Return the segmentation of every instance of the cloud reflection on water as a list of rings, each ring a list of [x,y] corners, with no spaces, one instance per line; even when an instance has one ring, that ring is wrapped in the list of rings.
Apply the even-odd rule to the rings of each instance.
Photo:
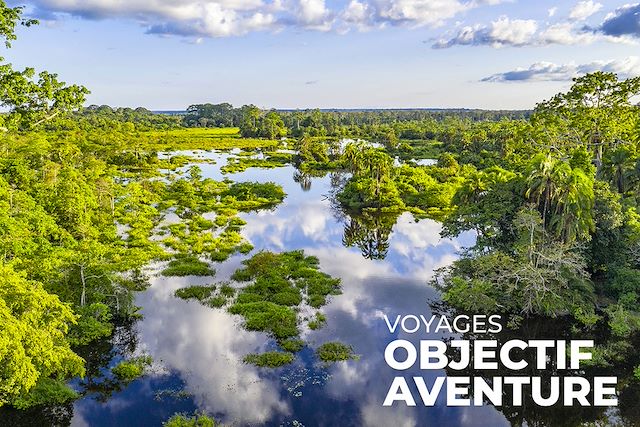
[[[184,381],[186,390],[193,395],[197,407],[213,414],[221,421],[241,424],[262,423],[275,424],[296,419],[307,425],[325,424],[384,426],[449,425],[505,425],[505,418],[492,407],[467,409],[443,407],[443,402],[433,408],[382,407],[382,403],[395,372],[384,363],[383,354],[386,343],[398,337],[412,340],[441,337],[437,335],[406,336],[402,333],[391,336],[381,315],[414,314],[430,315],[429,300],[438,298],[437,292],[426,284],[434,269],[450,264],[462,246],[472,244],[473,236],[465,235],[458,239],[440,239],[440,224],[430,220],[415,222],[410,214],[400,215],[389,236],[387,256],[383,259],[365,259],[358,248],[343,246],[344,218],[337,217],[325,195],[331,192],[330,176],[312,179],[310,188],[303,189],[292,179],[294,168],[286,167],[267,171],[254,169],[230,176],[234,180],[272,181],[283,186],[287,194],[285,202],[272,210],[241,214],[247,222],[241,233],[258,249],[280,251],[300,249],[319,258],[322,270],[342,279],[342,295],[334,296],[322,310],[327,316],[327,326],[317,331],[303,330],[303,337],[313,347],[327,341],[338,340],[352,345],[360,360],[335,364],[327,368],[313,364],[313,360],[304,354],[294,367],[276,371],[260,370],[241,361],[246,354],[266,349],[270,342],[264,334],[246,331],[241,328],[240,317],[172,297],[175,290],[188,285],[208,283],[212,278],[155,278],[150,289],[139,296],[138,304],[144,307],[144,319],[139,324],[141,345]],[[325,371],[330,375],[324,384],[300,383],[301,396],[293,396],[281,377],[303,366],[311,373]],[[235,256],[226,262],[215,266],[218,272],[217,280],[224,280],[239,266],[243,256]],[[204,177],[220,179],[217,165],[202,164]],[[442,376],[442,372],[429,372],[426,377]],[[410,372],[404,375],[424,373]]]

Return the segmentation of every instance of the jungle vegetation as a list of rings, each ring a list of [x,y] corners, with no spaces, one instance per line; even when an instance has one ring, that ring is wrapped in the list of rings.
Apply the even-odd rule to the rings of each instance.
[[[347,218],[342,243],[359,248],[367,259],[385,258],[395,220],[403,212],[443,222],[445,237],[473,231],[477,243],[434,279],[447,305],[461,311],[504,314],[514,326],[530,318],[556,318],[584,334],[604,334],[593,362],[601,367],[621,367],[632,376],[640,361],[631,344],[640,331],[640,218],[638,192],[640,188],[640,78],[621,80],[612,73],[596,72],[575,79],[571,89],[537,105],[531,112],[506,112],[422,110],[358,111],[263,111],[254,106],[235,108],[228,104],[191,105],[183,116],[166,116],[141,108],[82,107],[88,89],[59,81],[56,74],[17,69],[0,59],[0,100],[6,112],[0,116],[0,405],[24,408],[48,401],[65,402],[77,396],[64,384],[67,378],[95,374],[82,355],[87,345],[112,335],[119,325],[139,316],[133,295],[148,286],[148,274],[215,276],[215,263],[254,250],[241,233],[244,222],[238,213],[276,207],[287,196],[278,184],[206,179],[190,154],[161,155],[178,150],[237,150],[226,167],[229,174],[251,167],[296,166],[296,179],[304,189],[312,175],[330,173],[337,187],[332,202]],[[247,329],[268,332],[282,351],[247,356],[247,362],[263,366],[286,364],[305,344],[299,337],[301,327],[319,328],[327,321],[320,310],[330,296],[340,293],[340,281],[321,272],[317,259],[296,251],[284,253],[257,252],[232,277],[234,283],[180,289],[175,295],[240,315]],[[0,36],[10,49],[17,25],[31,26],[38,22],[23,18],[21,7],[9,7],[0,0]],[[329,343],[317,348],[320,360],[343,360],[352,357],[348,344]],[[123,378],[136,370],[123,367]],[[299,313],[303,307],[313,314],[306,317]],[[156,273],[149,265],[160,264]]]

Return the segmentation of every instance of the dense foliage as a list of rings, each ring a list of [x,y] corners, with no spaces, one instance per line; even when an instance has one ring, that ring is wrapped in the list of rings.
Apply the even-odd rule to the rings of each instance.
[[[640,332],[640,107],[640,79],[619,80],[614,74],[597,72],[576,79],[571,89],[539,104],[533,112],[401,110],[379,111],[263,111],[254,106],[192,105],[183,117],[156,114],[142,108],[81,107],[87,89],[59,82],[55,74],[16,70],[0,59],[0,101],[7,111],[0,116],[0,403],[23,408],[50,402],[63,403],[78,396],[63,382],[88,370],[76,348],[112,335],[119,322],[138,316],[133,293],[146,287],[151,264],[164,276],[215,276],[215,263],[254,250],[240,232],[245,224],[239,213],[275,207],[287,196],[278,184],[206,179],[196,163],[207,163],[187,154],[163,155],[180,149],[238,149],[220,169],[228,175],[254,167],[296,166],[295,180],[308,191],[312,175],[330,173],[335,189],[332,200],[345,221],[343,245],[358,247],[367,259],[385,258],[394,224],[402,212],[443,221],[444,237],[472,231],[477,243],[434,279],[446,303],[460,311],[505,314],[513,327],[532,317],[559,318],[586,337],[597,331],[603,337],[591,363],[599,367],[621,367],[640,378],[639,358],[630,343]],[[287,365],[306,344],[300,337],[303,328],[320,329],[327,320],[320,310],[330,296],[340,293],[340,281],[321,272],[317,258],[295,251],[282,253],[260,252],[245,260],[230,282],[179,289],[174,295],[240,315],[246,329],[267,332],[282,350],[248,355],[244,361],[266,368]],[[9,48],[17,25],[35,24],[0,0],[0,35]],[[337,342],[320,345],[315,353],[322,362],[353,359],[352,347]],[[112,373],[124,383],[144,373],[148,360],[131,359],[114,367]],[[172,425],[199,425],[199,420],[177,417]]]

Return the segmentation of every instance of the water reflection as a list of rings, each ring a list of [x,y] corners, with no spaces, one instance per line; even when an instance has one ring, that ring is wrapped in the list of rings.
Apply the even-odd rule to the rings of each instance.
[[[420,425],[437,418],[450,420],[458,418],[461,425],[474,425],[464,421],[464,410],[408,410],[404,408],[382,408],[381,403],[395,372],[386,367],[382,355],[387,342],[395,338],[385,329],[382,314],[429,313],[428,300],[438,295],[424,284],[434,269],[452,262],[460,243],[439,237],[440,226],[434,221],[415,222],[409,214],[376,217],[371,215],[354,218],[338,214],[327,197],[342,179],[337,173],[320,177],[302,176],[290,167],[266,171],[247,170],[229,177],[235,180],[273,181],[283,186],[288,195],[284,203],[271,210],[241,214],[247,224],[241,233],[257,248],[278,251],[301,249],[318,257],[325,272],[341,278],[343,282],[343,294],[333,298],[323,310],[328,319],[327,326],[317,331],[303,330],[302,337],[313,346],[323,342],[337,340],[351,344],[362,359],[325,367],[317,364],[310,349],[304,350],[295,365],[278,371],[261,370],[241,363],[242,357],[248,353],[267,349],[271,344],[264,334],[243,331],[239,326],[240,319],[219,310],[212,310],[195,303],[175,300],[172,296],[174,289],[207,279],[158,279],[140,299],[146,317],[139,327],[141,340],[149,351],[184,381],[186,390],[193,395],[195,404],[226,422],[249,423],[277,423],[296,420],[309,425],[382,425]],[[239,265],[240,256],[218,266],[218,279],[223,279]],[[203,177],[219,178],[217,173],[203,165]]]
[[[262,379],[257,368],[242,363],[243,355],[265,348],[268,344],[267,335],[246,331],[239,327],[239,319],[221,310],[213,310],[193,301],[176,300],[172,295],[175,289],[194,283],[196,279],[161,278],[140,299],[145,317],[139,328],[140,338],[149,352],[169,369],[178,373],[185,383],[185,390],[191,395],[199,408],[212,413],[223,413],[225,418],[242,423],[264,423],[276,413],[289,414],[290,410],[287,403],[280,400],[277,386],[274,382]]]
[[[190,285],[211,283],[212,278],[154,278],[150,288],[139,295],[136,303],[143,307],[144,318],[132,330],[136,346],[118,352],[148,352],[162,369],[125,387],[112,388],[108,394],[96,390],[74,404],[72,425],[158,425],[174,412],[203,410],[225,423],[239,425],[256,424],[279,425],[298,421],[305,425],[376,426],[507,426],[510,421],[493,407],[463,408],[446,407],[442,399],[432,408],[383,407],[382,402],[396,372],[386,366],[382,354],[387,343],[398,338],[410,340],[448,338],[442,334],[389,334],[382,315],[423,314],[428,317],[432,311],[429,301],[438,300],[437,292],[425,284],[435,269],[450,264],[460,248],[473,243],[473,236],[468,234],[456,239],[439,238],[440,224],[429,220],[416,222],[410,214],[381,217],[368,216],[350,217],[336,210],[329,197],[346,176],[336,173],[314,176],[299,173],[292,167],[263,170],[251,168],[239,173],[224,176],[219,169],[233,153],[179,152],[208,161],[199,165],[205,178],[266,182],[281,184],[287,194],[285,202],[273,209],[241,214],[247,223],[241,233],[258,249],[281,251],[300,249],[319,258],[322,270],[343,280],[343,294],[332,298],[322,310],[327,318],[326,326],[318,330],[303,329],[301,335],[311,348],[304,348],[292,366],[276,370],[260,369],[240,362],[245,354],[272,349],[274,345],[265,334],[243,330],[240,317],[173,297],[175,289]],[[362,358],[328,366],[320,365],[313,355],[313,347],[334,339],[350,344]],[[238,255],[216,266],[216,280],[226,280],[246,256]],[[112,351],[105,351],[96,376],[104,375],[105,367],[114,364]],[[187,397],[173,398],[165,390],[185,390]],[[427,384],[445,371],[427,372]],[[424,375],[424,372],[409,370],[403,376]],[[187,166],[176,170],[176,174],[186,174]]]
[[[390,248],[389,239],[393,227],[397,219],[398,215],[394,214],[384,215],[377,215],[363,214],[358,216],[353,216],[348,219],[344,229],[344,235],[342,241],[343,245],[350,247],[356,246],[360,249],[363,257],[367,259],[385,259]]]

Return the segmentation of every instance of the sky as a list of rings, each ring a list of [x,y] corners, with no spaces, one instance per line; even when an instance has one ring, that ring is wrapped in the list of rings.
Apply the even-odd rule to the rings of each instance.
[[[19,39],[1,56],[18,68],[29,66],[57,73],[62,80],[85,85],[91,92],[86,103],[149,108],[155,110],[182,110],[191,104],[228,102],[234,105],[254,104],[263,108],[449,108],[526,109],[570,87],[572,78],[597,70],[616,72],[622,78],[640,76],[640,2],[581,0],[560,2],[524,0],[98,0],[7,0],[10,6],[25,5],[24,14],[39,19],[41,25],[19,29]]]

